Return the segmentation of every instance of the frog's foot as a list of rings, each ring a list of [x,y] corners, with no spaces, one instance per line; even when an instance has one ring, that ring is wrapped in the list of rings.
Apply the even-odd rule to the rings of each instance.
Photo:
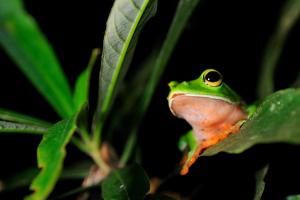
[[[192,151],[190,151],[186,156],[185,154],[183,160],[182,160],[183,165],[181,170],[180,173],[181,175],[185,175],[189,172],[189,168],[193,165],[199,156],[203,153],[205,149],[210,148],[208,147],[212,146],[220,141],[220,138],[214,137],[207,140],[205,140],[198,144],[196,148]]]
[[[182,168],[180,172],[181,175],[185,175],[189,172],[189,168],[193,165],[199,156],[208,148],[227,138],[230,134],[235,133],[236,133],[239,131],[240,127],[243,122],[242,121],[233,126],[232,125],[227,127],[227,125],[224,125],[223,129],[227,131],[225,131],[221,134],[215,136],[205,140],[203,140],[196,145],[187,153],[185,153],[183,158],[181,162],[182,166]]]
[[[181,171],[180,169],[180,174],[182,175],[186,175],[189,171],[189,169],[195,162],[200,155],[200,154],[206,149],[201,146],[203,145],[198,145],[198,146],[195,150],[188,153],[184,155],[184,156],[181,162],[182,166]]]

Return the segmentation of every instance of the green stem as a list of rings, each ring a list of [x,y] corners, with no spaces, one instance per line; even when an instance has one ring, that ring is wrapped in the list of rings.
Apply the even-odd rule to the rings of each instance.
[[[83,141],[74,137],[72,138],[71,142],[80,150],[84,153],[90,156],[99,168],[106,173],[107,173],[110,171],[110,167],[106,164],[102,158],[101,153],[99,150],[99,143],[89,138],[89,134],[85,131],[81,131],[79,132],[82,137]]]
[[[88,132],[86,131],[88,130],[83,129],[79,129],[78,132],[85,143],[88,144],[90,140],[90,136]]]
[[[94,160],[97,165],[103,172],[108,173],[110,171],[110,167],[106,164],[102,158],[101,153],[99,150],[97,143],[98,142],[92,142],[94,143],[90,143],[90,150],[89,154],[93,160]]]
[[[93,138],[94,144],[95,142],[98,147],[99,147],[101,143],[101,134],[103,125],[102,121],[97,122],[100,124],[97,126],[96,127],[93,131]]]
[[[86,143],[83,143],[81,140],[74,137],[71,139],[72,144],[78,148],[78,149],[84,153],[89,154],[88,151],[89,153]]]
[[[134,128],[132,132],[130,134],[128,139],[124,150],[120,160],[120,165],[123,166],[125,165],[130,157],[130,155],[131,155],[136,143],[137,139],[137,128]]]

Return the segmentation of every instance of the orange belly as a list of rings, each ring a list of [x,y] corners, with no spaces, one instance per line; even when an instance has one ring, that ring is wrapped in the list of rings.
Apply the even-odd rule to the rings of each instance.
[[[176,95],[172,100],[170,107],[172,111],[177,117],[185,119],[193,128],[193,134],[197,141],[198,145],[197,149],[191,157],[187,156],[186,160],[184,160],[184,164],[181,173],[183,175],[187,173],[189,168],[196,160],[201,153],[207,148],[213,145],[226,138],[230,133],[234,133],[239,131],[240,126],[235,124],[240,121],[247,119],[247,114],[245,110],[238,104],[233,104],[219,99],[215,99],[207,97],[203,97],[183,95]]]

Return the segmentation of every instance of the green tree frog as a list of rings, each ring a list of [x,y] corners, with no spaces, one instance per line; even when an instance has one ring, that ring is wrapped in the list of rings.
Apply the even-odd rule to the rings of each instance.
[[[175,81],[169,82],[170,92],[167,99],[171,112],[176,116],[184,119],[192,126],[192,130],[180,138],[179,145],[179,149],[186,152],[182,160],[182,166],[180,174],[184,175],[188,173],[190,167],[204,150],[226,138],[232,133],[237,133],[239,130],[242,124],[255,110],[255,106],[251,106],[247,107],[240,97],[228,86],[224,83],[221,73],[213,69],[207,69],[196,79],[191,81],[179,83]]]

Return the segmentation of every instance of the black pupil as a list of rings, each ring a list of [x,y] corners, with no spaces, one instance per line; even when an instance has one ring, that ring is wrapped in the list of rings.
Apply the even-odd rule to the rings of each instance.
[[[212,72],[208,72],[205,77],[206,80],[212,82],[216,82],[220,80],[221,78],[221,77],[220,73],[219,73],[215,71],[210,71]]]

